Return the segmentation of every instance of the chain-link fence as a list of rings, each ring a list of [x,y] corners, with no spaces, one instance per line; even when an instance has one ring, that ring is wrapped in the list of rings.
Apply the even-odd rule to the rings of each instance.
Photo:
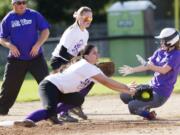
[[[146,57],[147,57],[152,54],[152,53],[157,47],[156,45],[155,47],[154,39],[151,37],[154,35],[149,35],[149,37],[141,35],[138,35],[133,37],[124,35],[125,36],[114,37],[116,38],[111,37],[107,37],[107,25],[105,24],[94,24],[89,28],[90,38],[89,43],[96,45],[98,47],[99,51],[101,57],[109,57],[110,55],[109,49],[110,45],[110,43],[108,42],[115,40],[138,40],[142,40],[144,41],[146,50],[145,49]],[[48,41],[43,45],[44,53],[46,60],[49,60],[51,56],[51,54],[58,43],[59,41],[59,37],[55,38],[50,37]],[[173,27],[173,20],[157,20],[155,24],[154,34],[156,35],[162,28],[167,27]],[[0,75],[2,75],[3,69],[4,66],[6,62],[6,58],[8,54],[8,49],[1,46],[0,47]],[[58,25],[53,26],[52,24],[53,33],[50,34],[53,35],[61,35],[63,31],[62,29],[60,30]],[[127,54],[127,58],[128,56],[130,54]],[[58,29],[55,28],[58,27]]]

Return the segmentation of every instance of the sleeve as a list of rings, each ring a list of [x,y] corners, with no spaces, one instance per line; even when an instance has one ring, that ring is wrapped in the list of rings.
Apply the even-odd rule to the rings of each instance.
[[[180,53],[175,53],[175,54],[170,56],[167,62],[167,66],[168,65],[174,70],[176,70],[180,65]]]
[[[37,23],[36,26],[37,24],[37,28],[40,32],[41,31],[50,27],[46,19],[38,12],[36,12],[36,19]]]
[[[10,26],[8,26],[7,20],[2,20],[2,21],[0,25],[0,38],[6,38],[7,39],[9,37],[10,33]]]
[[[148,58],[149,61],[155,64],[156,59],[158,55],[158,50],[156,50],[151,57]]]
[[[86,78],[90,78],[94,76],[99,74],[103,74],[101,70],[97,67],[95,65],[87,64],[84,66],[79,70],[78,69],[78,74],[79,74],[84,77]]]

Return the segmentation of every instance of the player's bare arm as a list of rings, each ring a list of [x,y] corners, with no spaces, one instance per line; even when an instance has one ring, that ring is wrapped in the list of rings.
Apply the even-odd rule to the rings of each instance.
[[[126,75],[135,73],[139,72],[143,72],[149,70],[160,73],[161,74],[165,74],[169,72],[172,68],[168,65],[167,64],[163,66],[157,66],[150,62],[146,65],[141,65],[136,67],[132,67],[125,65],[124,66],[119,68],[119,73],[123,74],[123,76],[127,76]]]
[[[30,53],[31,56],[36,56],[37,55],[40,48],[48,38],[50,33],[49,30],[50,29],[46,29],[42,31],[38,40],[34,46],[33,47]]]
[[[166,74],[167,73],[171,70],[173,69],[168,65],[167,64],[163,66],[157,66],[152,64],[148,64],[147,66],[149,70],[156,72],[158,72],[162,74]]]
[[[109,78],[104,75],[100,74],[93,76],[92,78],[99,82],[100,83],[108,87],[109,88],[114,90],[117,91],[125,93],[132,95],[134,94],[134,92],[130,90],[130,88],[126,85],[122,83],[116,81]]]
[[[15,46],[9,42],[9,41],[4,38],[0,38],[0,44],[5,47],[8,48],[14,57],[19,57],[20,55],[20,53],[16,46]]]

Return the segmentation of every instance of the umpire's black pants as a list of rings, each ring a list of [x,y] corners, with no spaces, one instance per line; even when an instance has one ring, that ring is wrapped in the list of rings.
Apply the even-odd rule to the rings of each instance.
[[[48,112],[48,117],[55,116],[57,115],[57,104],[61,102],[62,103],[69,104],[67,105],[81,106],[84,101],[84,97],[78,92],[71,93],[65,94],[60,91],[56,86],[49,81],[48,80],[44,80],[40,83],[39,88],[40,97],[44,107]]]
[[[8,58],[7,65],[6,63],[5,69],[2,86],[1,88],[0,99],[0,114],[7,114],[10,108],[11,108],[14,103],[16,99],[23,82],[25,78],[26,73],[29,72],[31,73],[37,82],[37,83],[41,83],[39,82],[44,79],[44,77],[48,75],[48,68],[45,60],[42,54],[40,54],[40,55],[33,59],[28,61],[20,60],[18,60],[14,58]],[[33,89],[33,85],[32,87],[29,89]]]

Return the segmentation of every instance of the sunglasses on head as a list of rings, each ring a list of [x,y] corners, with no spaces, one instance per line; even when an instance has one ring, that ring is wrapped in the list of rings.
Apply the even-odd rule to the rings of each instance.
[[[15,3],[18,5],[25,5],[27,3],[24,1],[21,2],[19,1]]]
[[[86,22],[90,22],[94,19],[91,17],[83,17],[83,21]]]

